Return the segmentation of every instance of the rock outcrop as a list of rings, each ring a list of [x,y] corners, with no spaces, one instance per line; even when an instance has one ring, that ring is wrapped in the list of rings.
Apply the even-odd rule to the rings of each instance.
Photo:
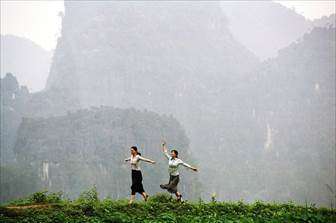
[[[172,117],[158,115],[152,112],[145,111],[141,112],[133,109],[117,109],[109,107],[102,107],[76,111],[63,116],[44,118],[24,118],[18,133],[18,137],[15,149],[19,165],[36,170],[42,187],[52,191],[63,191],[71,197],[95,184],[103,197],[110,196],[114,198],[126,198],[130,192],[130,170],[129,163],[125,163],[124,159],[130,157],[130,146],[137,145],[143,156],[158,161],[155,165],[142,163],[145,189],[151,194],[160,191],[159,182],[165,183],[168,179],[167,162],[160,148],[160,140],[164,137],[168,142],[179,150],[182,157],[187,161],[193,161],[189,147],[189,141],[181,125]],[[198,189],[197,175],[182,170],[184,176],[181,185],[182,191],[188,191],[186,197],[194,197]]]

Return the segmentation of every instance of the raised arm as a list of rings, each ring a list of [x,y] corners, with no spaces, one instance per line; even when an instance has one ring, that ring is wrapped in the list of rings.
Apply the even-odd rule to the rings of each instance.
[[[140,156],[138,156],[140,160],[154,164],[155,164],[155,161],[145,158],[139,155]]]
[[[168,149],[167,148],[166,143],[164,140],[162,143],[162,150],[167,159],[171,158],[170,157],[168,153]]]
[[[187,163],[186,163],[181,160],[181,165],[182,165],[192,170],[197,172],[197,168],[193,167]]]

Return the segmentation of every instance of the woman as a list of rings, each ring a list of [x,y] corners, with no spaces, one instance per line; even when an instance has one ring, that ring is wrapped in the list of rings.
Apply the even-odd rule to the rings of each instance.
[[[168,171],[170,175],[169,182],[168,184],[159,185],[162,189],[166,189],[168,192],[173,193],[177,196],[177,201],[181,201],[182,198],[182,194],[177,190],[177,186],[179,182],[179,175],[178,168],[181,164],[182,165],[194,171],[197,171],[197,168],[193,167],[179,159],[178,156],[178,151],[176,150],[171,150],[171,154],[169,156],[167,149],[166,144],[164,141],[162,144],[162,149],[165,155],[169,161],[168,160],[168,164],[169,166]]]
[[[131,193],[131,197],[129,203],[130,204],[132,204],[135,199],[135,194],[136,192],[140,193],[143,197],[146,202],[148,198],[148,196],[144,190],[142,182],[142,174],[139,165],[140,160],[154,164],[155,164],[155,161],[142,157],[138,150],[136,146],[132,146],[131,149],[131,157],[130,157],[124,160],[127,161],[125,162],[130,161],[132,173],[132,180]]]

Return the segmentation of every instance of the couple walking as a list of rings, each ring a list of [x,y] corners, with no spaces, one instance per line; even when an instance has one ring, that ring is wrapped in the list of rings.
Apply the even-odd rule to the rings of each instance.
[[[177,190],[177,186],[179,182],[179,174],[178,169],[180,165],[182,165],[194,171],[197,171],[197,168],[191,166],[178,158],[178,151],[174,149],[168,155],[168,150],[165,142],[162,143],[162,150],[165,156],[168,160],[168,171],[170,176],[168,184],[161,184],[160,187],[165,190],[176,195],[178,201],[181,201],[183,195]],[[126,162],[130,162],[131,166],[132,174],[131,198],[128,204],[132,204],[135,199],[135,194],[136,192],[140,193],[143,197],[146,202],[148,198],[148,194],[144,190],[142,182],[142,175],[141,170],[139,166],[139,161],[143,161],[155,164],[155,161],[142,157],[138,150],[136,146],[131,146],[131,157],[125,159]]]

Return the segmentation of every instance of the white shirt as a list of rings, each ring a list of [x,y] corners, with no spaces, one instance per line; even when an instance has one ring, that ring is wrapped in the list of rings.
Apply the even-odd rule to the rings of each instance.
[[[173,159],[167,152],[164,152],[164,154],[168,159],[169,160],[168,164],[169,168],[168,166],[168,171],[170,175],[175,176],[179,175],[178,169],[179,165],[182,165],[186,167],[191,169],[192,167],[188,164],[182,161],[181,159],[177,158]]]
[[[133,157],[134,156],[132,156],[124,160],[126,161],[130,161],[132,171],[133,170],[141,170],[139,163],[140,159],[141,160],[148,162],[151,162],[151,160],[145,158],[139,155],[137,155]]]

